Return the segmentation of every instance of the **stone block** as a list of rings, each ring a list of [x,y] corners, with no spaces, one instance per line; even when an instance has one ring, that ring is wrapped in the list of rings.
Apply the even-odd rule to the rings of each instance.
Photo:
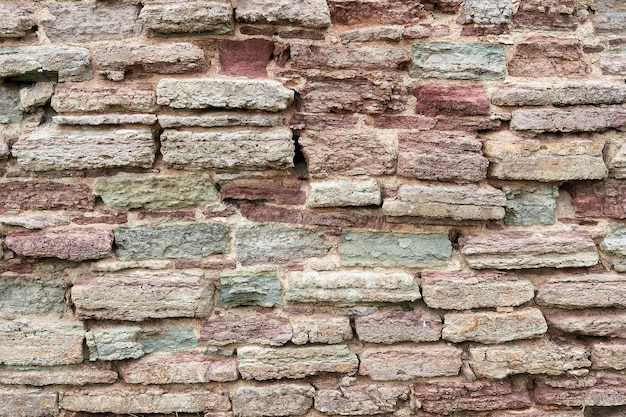
[[[6,216],[0,216],[0,223],[5,225],[18,226],[28,229],[41,229],[69,224],[71,220],[70,217],[49,215],[25,214],[26,215]]]
[[[290,378],[300,378],[321,373],[327,373],[356,374],[359,364],[357,356],[344,345],[331,345],[327,346],[274,348],[268,348],[253,346],[242,346],[237,349],[240,376],[244,379],[253,379],[260,380]]]
[[[315,394],[315,388],[308,384],[286,384],[282,383],[262,386],[239,386],[236,390],[232,402],[233,411],[235,415],[243,415],[253,417],[260,417],[295,416],[305,414],[313,405],[313,398]]]
[[[82,386],[96,384],[109,384],[113,383],[117,380],[118,374],[109,367],[85,365],[77,365],[75,366],[61,366],[20,369],[11,368],[7,368],[0,370],[0,383],[7,385],[29,385],[34,386],[67,385]]]
[[[283,304],[281,293],[281,283],[275,272],[259,273],[240,271],[239,272],[226,274],[220,277],[220,293],[217,303],[218,306],[226,308],[249,305],[267,307],[279,306]]]
[[[350,323],[349,317],[345,316],[299,316],[291,317],[292,333],[293,331],[291,342],[297,345],[309,343],[317,343],[336,344],[352,338],[352,329]]]
[[[397,172],[399,176],[427,180],[465,182],[475,182],[485,179],[489,162],[481,153],[482,143],[475,134],[456,132],[402,132],[398,134],[398,160]]]
[[[597,342],[593,344],[591,358],[593,364],[592,367],[596,369],[608,369],[621,370],[626,369],[626,345],[619,342]]]
[[[615,35],[623,35],[626,31],[626,8],[622,2],[610,0],[601,0],[594,2],[593,6],[594,10],[593,20],[593,24],[596,34]]]
[[[60,413],[57,401],[58,394],[55,392],[47,392],[40,389],[24,388],[4,388],[0,390],[0,396],[3,400],[3,405],[0,414],[1,417],[37,417],[56,416]]]
[[[457,376],[461,367],[462,348],[440,344],[434,345],[400,345],[385,347],[365,348],[359,356],[360,362],[359,374],[366,376],[375,381],[404,381],[416,378],[426,378],[444,376]]]
[[[272,57],[274,52],[275,46],[274,42],[259,38],[239,40],[229,40],[227,39],[219,40],[217,45],[219,53],[220,70],[220,74],[239,76],[244,76],[252,78],[267,78],[267,72],[266,68]]]
[[[80,319],[92,319],[138,321],[150,319],[173,317],[196,317],[208,314],[211,304],[214,288],[204,280],[204,273],[192,270],[183,272],[159,271],[133,271],[94,276],[84,275],[78,278],[72,288],[72,300],[76,308],[75,313]]]
[[[503,46],[483,43],[456,43],[435,42],[431,43],[413,43],[413,57],[409,72],[411,77],[418,78],[429,78],[475,80],[491,80],[496,81],[504,79],[506,72],[506,61]]]
[[[261,0],[240,0],[235,11],[236,21],[246,23],[260,23],[275,24],[316,28],[323,28],[330,25],[330,12],[326,0],[278,0],[274,1],[270,4]]]
[[[382,225],[383,217],[377,214],[364,214],[356,213],[350,209],[320,210],[306,210],[295,208],[289,208],[269,205],[253,204],[240,204],[240,211],[243,217],[255,222],[270,222],[300,224],[309,226],[312,225],[336,227],[342,228],[347,227],[379,228]]]
[[[511,129],[516,130],[528,130],[538,132],[583,132],[604,130],[608,128],[619,128],[626,125],[626,110],[621,106],[614,105],[602,107],[582,106],[573,107],[542,109],[522,109],[514,110],[511,115]]]
[[[578,26],[578,22],[579,14],[574,15],[577,7],[584,7],[588,4],[584,2],[578,3],[568,0],[552,0],[548,1],[540,0],[527,0],[520,4],[518,9],[513,17],[513,27],[540,30],[556,31],[575,30]]]
[[[292,177],[283,177],[281,178],[237,178],[232,181],[220,182],[220,194],[223,200],[229,199],[251,201],[266,201],[270,203],[286,205],[303,205],[306,201],[306,194],[302,189],[302,180]]]
[[[80,230],[25,232],[19,232],[8,235],[5,242],[8,248],[20,255],[38,258],[52,257],[74,261],[81,261],[91,259],[100,259],[108,256],[112,248],[113,240],[112,234],[108,230],[85,229]]]
[[[591,266],[597,264],[599,257],[595,244],[589,235],[583,232],[553,232],[549,233],[527,232],[488,232],[490,233],[462,235],[459,241],[461,248],[461,252],[471,267],[477,269],[493,268],[498,269],[520,269],[550,267],[555,268],[562,268]]]
[[[261,224],[257,225],[239,227],[236,233],[236,240],[235,247],[237,259],[242,265],[248,265],[260,263],[284,263],[301,260],[312,257],[318,257],[326,255],[331,246],[327,241],[320,230],[309,228],[297,228],[279,225]]]
[[[284,110],[293,102],[294,96],[293,90],[287,89],[279,81],[269,80],[223,79],[179,79],[165,78],[160,80],[157,86],[157,100],[158,104],[178,109],[182,108],[197,109],[214,108],[260,110],[274,112]]]
[[[326,207],[349,206],[357,206],[380,205],[381,201],[381,191],[379,186],[375,179],[372,178],[363,180],[343,180],[321,181],[310,182],[310,189],[308,198],[306,203],[308,207]]]
[[[168,129],[161,135],[161,150],[165,164],[178,169],[235,169],[251,170],[268,169],[283,169],[293,167],[293,161],[295,154],[295,146],[290,128],[275,128],[270,130],[210,131],[197,132]]]
[[[226,313],[222,311],[218,311],[218,313],[203,321],[200,331],[200,340],[219,346],[238,343],[249,343],[278,346],[285,344],[292,338],[292,328],[289,319],[278,315],[264,313],[260,311],[256,312],[244,313]]]
[[[156,94],[151,84],[133,83],[121,85],[104,83],[95,84],[75,83],[61,83],[56,86],[55,93],[52,98],[51,105],[54,110],[61,113],[128,112],[153,112],[157,110],[156,99]]]
[[[413,275],[400,271],[378,271],[347,270],[343,271],[303,272],[296,271],[288,274],[285,292],[286,301],[301,303],[321,303],[345,305],[351,305],[369,302],[390,302],[413,301],[421,297],[418,285]],[[372,247],[382,248],[383,246],[372,245]]]
[[[297,69],[353,70],[397,70],[405,63],[409,61],[409,56],[404,48],[396,47],[364,46],[328,46],[324,47],[303,45],[291,45],[290,52],[293,67]]]
[[[30,314],[48,314],[55,313],[60,315],[67,310],[65,295],[69,285],[61,278],[53,275],[49,276],[45,275],[12,275],[4,274],[0,279],[0,316],[7,318],[15,318]]]
[[[578,276],[574,275],[551,278],[540,287],[536,299],[537,304],[553,307],[573,309],[596,308],[613,307],[622,308],[626,307],[626,288],[624,288],[625,279],[619,275],[605,275],[589,274]]]
[[[330,9],[332,23],[344,25],[379,24],[401,25],[420,22],[425,19],[428,15],[423,4],[419,3],[409,3],[399,0],[388,0],[373,2],[358,0],[338,1],[332,0],[328,2]]]
[[[557,329],[563,332],[581,335],[592,336],[613,337],[626,338],[626,315],[619,311],[609,310],[588,310],[584,311],[560,311],[546,313],[546,318],[549,326]]]
[[[608,254],[615,270],[619,272],[626,272],[626,228],[618,228],[607,235],[600,245],[600,249]]]
[[[292,129],[297,130],[303,130],[305,129],[312,130],[348,129],[356,126],[358,120],[355,115],[335,114],[311,114],[295,113],[292,117],[289,124]]]
[[[141,9],[140,19],[144,26],[153,34],[159,36],[182,34],[229,34],[233,32],[234,28],[233,13],[231,3],[219,1],[195,0],[182,3],[160,2],[150,2]]]
[[[450,85],[424,85],[416,87],[413,91],[413,94],[417,99],[416,113],[433,117],[439,115],[462,116],[469,116],[490,115],[490,109],[489,99],[485,90],[482,86]]]
[[[169,258],[198,259],[213,254],[224,253],[227,249],[229,238],[229,227],[221,223],[202,223],[174,226],[150,226],[120,227],[115,230],[116,253],[121,260],[137,260],[155,258]]]
[[[575,209],[576,217],[607,217],[619,219],[626,219],[626,206],[623,201],[626,201],[626,182],[613,179],[606,179],[600,182],[596,181],[576,182],[571,184],[566,190],[572,195],[572,203]]]
[[[479,273],[459,271],[455,272],[439,272],[423,271],[421,285],[424,301],[429,307],[439,309],[466,310],[480,308],[508,307],[521,305],[533,299],[535,290],[531,281],[527,279],[521,279],[514,275],[497,272],[483,272]]]
[[[439,315],[427,309],[421,308],[418,308],[407,311],[398,309],[388,310],[380,310],[368,315],[355,317],[355,329],[360,341],[365,342],[388,344],[402,342],[418,342],[437,341],[441,338],[442,320]]]
[[[5,16],[0,23],[0,38],[20,38],[25,36],[30,33],[34,26],[36,26],[34,15],[29,4],[24,1],[3,1],[0,5],[0,15]]]
[[[39,46],[25,46],[0,48],[0,78],[12,77],[30,81],[38,81],[56,76],[59,82],[88,80],[92,78],[89,50],[85,48],[55,45],[43,45]]]
[[[90,188],[84,184],[66,183],[36,179],[25,181],[7,181],[0,183],[0,211],[45,210],[66,210],[68,209],[89,210],[93,209],[95,199],[91,194]]]
[[[506,195],[505,209],[506,213],[504,218],[506,225],[545,225],[554,224],[556,220],[555,209],[556,211],[556,200],[559,194],[558,187],[550,184],[534,184],[532,185],[504,185],[502,189]]]
[[[187,116],[170,115],[164,114],[158,116],[160,126],[164,128],[195,127],[220,127],[239,126],[262,127],[277,127],[287,125],[287,119],[283,116],[264,113],[242,112],[215,113],[211,112],[210,114]]]
[[[353,230],[347,230],[342,233],[339,243],[339,255],[344,266],[387,267],[404,267],[415,268],[438,267],[446,266],[451,255],[452,247],[447,235],[443,233],[406,233],[384,232],[372,232]]]
[[[55,90],[57,84],[53,82],[39,82],[31,86],[20,89],[20,99],[21,107],[24,111],[31,112],[35,111],[40,106],[42,106],[49,102]]]
[[[396,42],[401,41],[403,37],[404,27],[401,25],[387,25],[385,26],[377,26],[360,29],[356,29],[343,32],[341,35],[341,40],[343,44],[379,41],[387,41]]]
[[[96,130],[76,128],[71,129],[49,128],[42,128],[27,136],[21,138],[12,148],[12,155],[17,158],[18,165],[24,169],[30,171],[88,170],[95,169],[131,167],[150,168],[155,160],[156,146],[151,129],[138,129]]]
[[[387,413],[391,413],[395,411],[400,401],[408,401],[409,387],[400,386],[366,385],[360,384],[354,386],[342,387],[335,389],[319,389],[315,394],[315,409],[320,412],[331,415],[371,415]]]
[[[523,83],[499,86],[491,97],[491,103],[500,106],[546,106],[550,105],[559,106],[603,104],[621,104],[626,102],[626,84],[608,81],[569,81],[554,83]]]
[[[0,93],[3,98],[0,104],[0,124],[17,124],[22,122],[23,116],[23,111],[20,98],[20,89],[15,85],[0,85]],[[9,152],[8,148],[6,153],[8,157]]]
[[[603,75],[622,75],[626,74],[626,47],[614,47],[602,53],[600,57],[600,65]]]
[[[510,76],[519,77],[547,77],[578,78],[586,76],[591,72],[591,68],[584,59],[583,46],[579,40],[547,37],[534,37],[516,44],[515,52],[508,64],[508,72]]]
[[[511,0],[464,0],[461,4],[460,15],[457,21],[464,24],[471,23],[486,25],[490,25],[505,24],[510,22],[513,11],[513,5]]]
[[[559,405],[575,407],[610,407],[622,405],[626,405],[626,391],[625,387],[626,379],[623,375],[606,373],[608,374],[592,376],[585,378],[564,377],[562,378],[541,378],[537,380],[534,392],[536,401],[539,404]],[[618,416],[621,410],[618,410]]]

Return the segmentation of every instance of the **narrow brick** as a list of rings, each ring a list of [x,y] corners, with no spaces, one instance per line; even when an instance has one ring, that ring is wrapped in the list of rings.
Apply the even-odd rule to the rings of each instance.
[[[52,117],[53,123],[59,125],[99,126],[116,125],[144,125],[148,126],[156,124],[158,116],[150,114],[100,114],[98,115],[56,115]]]
[[[198,259],[213,254],[224,253],[227,248],[229,236],[229,227],[221,223],[202,223],[174,226],[150,226],[120,227],[115,230],[116,253],[121,260],[138,260],[154,258],[169,258]]]
[[[3,1],[0,5],[0,15],[5,16],[0,23],[0,38],[20,38],[25,36],[30,33],[33,28],[36,24],[30,5],[26,2],[22,1]]]
[[[20,369],[8,368],[0,370],[0,383],[7,385],[29,385],[34,386],[65,385],[82,386],[96,384],[109,384],[113,383],[117,380],[118,376],[116,372],[105,366],[77,365],[73,366],[65,366],[43,367],[32,369]]]
[[[237,273],[224,274],[220,278],[220,294],[216,304],[221,307],[233,307],[249,305],[255,305],[265,307],[273,307],[283,304],[281,293],[281,283],[276,274],[271,272],[259,273],[241,271]]]
[[[235,11],[235,15],[238,22],[251,23],[262,23],[288,25],[300,26],[314,28],[323,28],[330,25],[330,14],[328,6],[325,0],[277,0],[269,4],[261,0],[240,0]]]
[[[352,338],[352,330],[348,316],[296,316],[291,318],[291,321],[293,333],[291,342],[297,345],[309,343],[317,343],[336,344]]]
[[[358,206],[379,205],[381,202],[381,191],[379,186],[375,179],[370,178],[366,180],[345,180],[323,181],[310,182],[310,192],[306,203],[308,207],[326,207],[349,206]]]
[[[314,302],[331,304],[350,305],[366,302],[389,302],[412,301],[422,298],[417,283],[412,275],[401,271],[348,271],[300,272],[292,272],[288,275],[285,296],[288,301],[302,303],[310,303]]]
[[[478,269],[490,268],[501,269],[520,269],[545,267],[560,268],[590,266],[595,265],[599,259],[598,253],[594,242],[588,234],[581,232],[555,232],[549,233],[521,232],[488,232],[490,233],[462,235],[459,241],[461,248],[461,252],[471,267]]]
[[[156,2],[150,2],[144,5],[139,16],[142,23],[153,35],[164,36],[175,34],[229,34],[233,32],[234,27],[232,6],[228,3],[219,1],[195,0],[182,3]]]
[[[47,314],[51,313],[62,314],[67,310],[65,295],[69,286],[62,278],[52,275],[45,275],[39,276],[3,274],[0,280],[0,315],[8,318],[31,314]]]
[[[278,315],[262,313],[263,312],[235,313],[227,313],[219,311],[220,314],[216,314],[203,321],[200,330],[200,340],[219,346],[237,343],[246,343],[279,346],[288,342],[292,336],[292,328],[289,319]]]
[[[516,306],[523,304],[533,299],[534,295],[534,287],[531,281],[527,279],[521,279],[514,275],[497,272],[483,272],[479,274],[474,272],[439,272],[423,271],[421,285],[424,301],[429,307],[439,309],[464,310],[479,308],[486,308]]]
[[[626,272],[626,228],[618,228],[607,235],[599,246],[601,250],[609,255],[614,269],[619,272]]]
[[[7,247],[20,255],[39,258],[52,257],[77,261],[103,258],[109,255],[113,245],[113,236],[109,231],[92,229],[79,229],[81,230],[29,232],[18,232],[7,236],[6,241]]]
[[[300,45],[292,45],[290,49],[290,53],[294,68],[300,69],[320,69],[333,70],[346,69],[375,70],[396,70],[403,64],[409,61],[409,57],[407,53],[403,48],[395,47],[388,47],[366,46],[361,47],[347,46],[337,46],[327,47]]]
[[[366,376],[375,381],[404,381],[416,378],[426,378],[442,376],[453,376],[458,375],[461,365],[462,350],[457,347],[440,344],[436,345],[412,346],[398,346],[374,348],[367,348],[359,355],[360,361],[360,367],[359,374]]]
[[[602,336],[626,338],[626,316],[619,311],[609,310],[588,310],[584,311],[564,311],[550,312],[545,315],[549,326],[557,329],[563,332],[568,333],[590,336]]]
[[[575,209],[576,217],[607,217],[619,219],[626,219],[626,207],[623,203],[626,199],[626,183],[615,179],[606,179],[602,181],[595,181],[575,182],[568,186],[567,190],[572,196],[572,203]]]
[[[511,129],[516,130],[529,130],[539,132],[583,132],[604,130],[608,128],[619,128],[626,125],[626,110],[621,106],[614,105],[601,108],[589,106],[580,106],[568,108],[532,109],[520,109],[512,111],[511,122]]]
[[[94,319],[136,321],[159,318],[174,317],[196,317],[208,314],[214,287],[205,281],[203,273],[196,271],[175,272],[165,271],[136,271],[94,276],[84,275],[78,278],[72,288],[72,300],[76,308],[76,316],[83,319]],[[114,297],[110,297],[114,293],[119,293]]]
[[[516,44],[516,50],[508,65],[508,74],[517,77],[559,77],[572,78],[583,77],[590,73],[591,69],[585,60],[582,45],[579,40],[547,37],[534,37]]]
[[[490,111],[489,100],[487,93],[482,86],[448,85],[425,85],[414,88],[413,94],[417,99],[416,113],[432,117],[439,115],[467,116],[488,115]]]
[[[391,310],[380,310],[368,315],[355,317],[356,332],[360,340],[364,342],[390,344],[400,342],[416,342],[437,341],[441,338],[442,320],[439,315],[429,310],[422,308],[418,308],[408,311],[395,309]]]
[[[505,85],[499,87],[491,97],[491,103],[500,106],[542,106],[553,105],[557,106],[578,105],[609,104],[621,104],[626,102],[626,84],[607,81],[587,81],[577,82],[570,81],[546,84],[540,83],[529,83]]]
[[[570,377],[556,378],[541,378],[537,380],[534,392],[537,404],[557,405],[583,407],[610,407],[622,405],[626,405],[626,389],[624,389],[626,380],[623,375],[607,373],[603,375],[591,376],[583,379]]]
[[[40,389],[18,388],[14,388],[8,389],[4,388],[0,390],[0,396],[3,400],[3,406],[0,412],[0,417],[34,417],[55,416],[59,414],[59,408],[57,402],[58,393],[54,392],[46,392]]]
[[[305,414],[313,405],[313,398],[315,394],[315,388],[308,384],[286,384],[283,383],[264,386],[241,386],[236,389],[232,402],[233,411],[235,415],[242,415],[254,417],[263,417],[270,416],[274,417],[283,416],[292,416]]]
[[[237,352],[239,364],[239,371],[243,379],[253,379],[260,380],[290,378],[301,378],[311,375],[329,372],[333,373],[356,374],[359,365],[357,356],[344,345],[286,348],[266,348],[250,346],[238,347]]]
[[[540,287],[536,299],[537,304],[553,307],[576,309],[608,307],[615,307],[622,308],[626,307],[626,289],[623,288],[624,280],[620,275],[604,275],[588,274],[590,275],[556,277],[550,279]]]
[[[0,77],[18,77],[25,79],[37,81],[44,78],[46,74],[57,74],[59,82],[88,80],[92,78],[89,50],[84,48],[55,45],[42,45],[40,46],[25,46],[4,48],[0,49]]]
[[[408,387],[402,386],[366,385],[360,384],[355,386],[341,387],[337,389],[319,389],[315,394],[315,409],[320,412],[332,415],[370,415],[386,413],[393,413],[401,401],[407,401],[409,391]]]

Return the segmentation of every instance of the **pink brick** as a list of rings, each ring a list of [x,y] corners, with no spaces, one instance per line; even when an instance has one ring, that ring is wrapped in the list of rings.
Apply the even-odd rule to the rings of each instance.
[[[39,258],[48,257],[53,257],[75,261],[81,261],[91,259],[99,259],[108,256],[111,250],[113,241],[113,235],[110,231],[91,229],[78,229],[80,230],[65,231],[20,232],[9,235],[6,240],[7,247],[20,255]]]

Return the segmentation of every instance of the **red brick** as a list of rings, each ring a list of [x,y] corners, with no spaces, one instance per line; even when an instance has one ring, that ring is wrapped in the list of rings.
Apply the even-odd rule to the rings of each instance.
[[[221,183],[220,193],[223,200],[228,199],[252,201],[265,201],[277,204],[294,205],[301,205],[305,203],[306,199],[306,194],[301,188],[302,182],[298,179],[294,177],[282,177],[274,179],[238,179],[228,182]]]
[[[475,36],[479,37],[481,36],[498,35],[509,34],[510,32],[508,25],[504,24],[498,25],[482,26],[474,25],[464,26],[461,32],[461,36]]]
[[[217,42],[219,54],[220,70],[220,74],[263,78],[267,77],[266,67],[274,51],[274,43],[268,40],[262,39],[248,39],[241,41],[222,39]]]
[[[417,100],[416,113],[433,117],[440,114],[444,115],[463,116],[488,115],[490,110],[489,99],[485,90],[482,86],[448,85],[426,85],[415,88],[413,93]]]
[[[95,199],[87,185],[81,184],[69,184],[57,182],[40,180],[34,180],[32,181],[12,181],[0,183],[0,211],[39,210],[57,210],[72,209],[93,210]]]
[[[567,185],[565,188],[573,197],[572,202],[577,217],[607,217],[619,219],[626,219],[626,182],[612,179],[607,179],[603,181],[595,181],[575,182]]]
[[[292,117],[289,124],[292,129],[297,130],[302,130],[306,129],[313,130],[340,129],[345,129],[355,127],[358,121],[357,117],[353,115],[335,114],[311,114],[295,113]]]
[[[7,236],[6,241],[7,247],[20,255],[39,258],[48,257],[53,257],[75,261],[104,258],[110,254],[113,241],[113,234],[107,230],[81,229],[72,231],[19,232]]]
[[[536,37],[517,44],[516,50],[508,66],[508,71],[510,76],[547,77],[555,76],[562,77],[583,77],[590,73],[591,69],[584,59],[584,53],[580,41],[573,39],[560,39],[545,37]]]
[[[374,24],[378,25],[385,24],[406,24],[415,23],[427,17],[428,14],[420,2],[407,2],[403,0],[381,0],[374,2],[355,0],[347,1],[329,1],[332,22],[336,24],[349,25]]]

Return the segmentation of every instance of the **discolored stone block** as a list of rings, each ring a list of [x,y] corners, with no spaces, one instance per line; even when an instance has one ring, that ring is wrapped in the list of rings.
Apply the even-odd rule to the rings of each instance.
[[[233,412],[238,415],[244,415],[253,417],[280,416],[292,416],[305,414],[313,405],[313,398],[315,394],[315,390],[313,386],[306,384],[285,384],[284,383],[264,386],[241,386],[236,389],[232,402]]]
[[[203,321],[200,331],[200,339],[214,345],[225,345],[237,343],[253,343],[257,344],[279,346],[288,342],[292,336],[292,328],[289,319],[278,315],[268,314],[262,312],[236,313],[226,313],[222,311],[218,311],[219,314],[216,314]]]
[[[20,255],[39,258],[52,257],[74,261],[80,261],[107,257],[112,249],[113,237],[110,231],[91,229],[80,229],[76,230],[57,231],[23,232],[14,233],[6,237],[6,246]]]
[[[277,0],[269,4],[261,0],[240,0],[235,11],[235,15],[238,22],[253,23],[261,23],[290,25],[317,28],[323,28],[330,25],[330,14],[328,6],[325,0]]]
[[[232,307],[248,305],[256,305],[266,307],[272,307],[284,304],[281,294],[281,282],[275,273],[257,273],[241,271],[238,273],[234,273],[220,276],[220,294],[216,305],[223,307]]]
[[[440,345],[408,346],[401,345],[386,347],[367,348],[359,355],[360,363],[359,374],[366,376],[375,381],[404,381],[416,378],[425,378],[443,376],[451,376],[458,375],[461,365],[462,350],[458,347],[439,344]]]
[[[229,34],[233,32],[234,27],[232,5],[226,2],[205,0],[195,0],[182,3],[152,1],[142,7],[139,17],[144,26],[154,35],[161,36],[180,34]]]

